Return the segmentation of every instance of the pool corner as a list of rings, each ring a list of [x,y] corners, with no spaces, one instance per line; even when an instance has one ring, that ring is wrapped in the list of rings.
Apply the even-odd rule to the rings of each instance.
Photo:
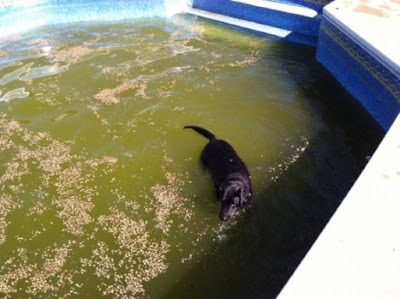
[[[336,78],[369,112],[387,132],[383,140],[367,165],[333,216],[279,295],[279,299],[304,298],[400,298],[400,286],[397,281],[400,276],[400,241],[397,230],[400,225],[400,202],[399,198],[400,174],[400,78],[400,36],[394,32],[400,25],[400,4],[388,0],[381,4],[365,1],[339,0],[327,5],[324,9],[317,50],[317,58]]]
[[[390,7],[384,9],[379,6],[375,9],[382,9],[380,13],[372,9],[376,6],[372,3],[346,0],[332,2],[324,8],[317,49],[317,60],[324,65],[343,86],[361,103],[386,131],[388,130],[400,111],[400,51],[400,37],[393,33],[394,28],[400,27],[400,20],[396,16],[396,10],[400,16],[400,5]]]
[[[278,299],[305,298],[312,299],[331,298],[400,298],[400,286],[397,281],[400,276],[400,239],[397,234],[400,226],[400,202],[399,198],[400,174],[400,116],[398,116],[370,161],[306,256],[279,295]]]

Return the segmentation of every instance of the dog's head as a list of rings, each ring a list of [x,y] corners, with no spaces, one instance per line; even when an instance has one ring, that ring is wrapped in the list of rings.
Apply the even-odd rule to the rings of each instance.
[[[252,196],[250,191],[247,185],[241,180],[229,180],[229,181],[222,183],[219,189],[218,197],[221,202],[221,209],[219,217],[222,221],[227,221],[235,217],[239,210],[250,202]]]

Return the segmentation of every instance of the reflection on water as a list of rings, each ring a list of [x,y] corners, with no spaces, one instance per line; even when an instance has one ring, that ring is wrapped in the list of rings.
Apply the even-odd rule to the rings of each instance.
[[[167,20],[146,20],[117,24],[79,24],[68,27],[50,27],[0,41],[0,295],[8,297],[48,296],[53,297],[89,296],[134,297],[148,296],[155,298],[166,296],[171,298],[217,296],[274,297],[327,221],[366,162],[364,158],[372,153],[383,133],[365,112],[314,61],[313,49],[249,35],[187,16],[178,16]],[[204,126],[232,144],[247,163],[251,173],[255,192],[255,204],[233,222],[223,223],[218,220],[218,207],[210,177],[200,165],[199,156],[206,139],[181,130],[188,123]]]

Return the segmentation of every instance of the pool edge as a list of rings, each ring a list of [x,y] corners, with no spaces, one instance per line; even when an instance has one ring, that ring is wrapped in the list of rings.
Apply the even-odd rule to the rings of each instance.
[[[305,257],[279,295],[278,299],[299,298],[317,299],[324,298],[400,298],[400,286],[396,278],[400,277],[400,239],[396,230],[400,225],[400,204],[398,188],[400,184],[400,114],[389,130],[371,159],[343,201]]]
[[[394,47],[400,44],[400,38],[382,39],[368,28],[377,24],[385,31],[383,35],[389,35],[394,32],[393,22],[387,14],[368,8],[368,1],[336,0],[324,7],[317,49],[317,59],[367,110],[387,132],[371,159],[296,270],[279,294],[278,299],[306,298],[308,299],[333,298],[400,298],[400,286],[396,280],[400,275],[400,238],[396,237],[397,233],[396,228],[400,227],[400,193],[398,188],[400,180],[400,53],[393,52],[388,45]],[[400,14],[400,4],[395,9]]]

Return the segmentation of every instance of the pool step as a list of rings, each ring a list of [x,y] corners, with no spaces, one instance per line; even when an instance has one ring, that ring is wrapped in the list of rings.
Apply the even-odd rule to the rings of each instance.
[[[312,18],[317,16],[318,12],[313,9],[304,6],[291,4],[285,2],[269,1],[263,0],[231,0],[234,2],[240,3],[252,6],[261,7],[267,9],[288,13],[301,16],[308,17]]]
[[[228,16],[233,18],[288,31],[291,32],[285,38],[293,41],[316,46],[321,19],[321,12],[306,6],[293,3],[295,0],[280,1],[258,0],[193,0],[193,8],[198,10],[210,12],[215,14]]]
[[[282,38],[286,38],[291,32],[291,31],[283,29],[261,24],[232,17],[198,9],[193,8],[189,8],[184,12],[194,15],[211,20],[229,25],[263,35],[263,34]]]

